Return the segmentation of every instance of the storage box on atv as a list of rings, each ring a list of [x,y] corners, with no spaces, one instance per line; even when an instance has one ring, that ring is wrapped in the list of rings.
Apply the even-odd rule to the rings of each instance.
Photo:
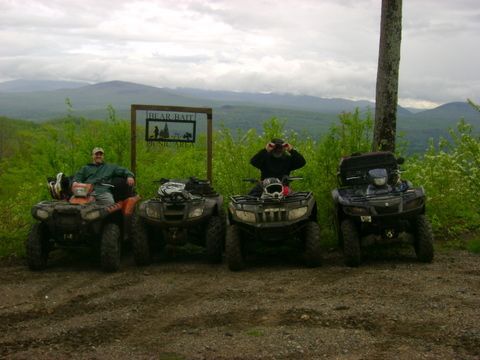
[[[166,245],[179,246],[191,243],[205,247],[207,260],[212,263],[217,263],[221,261],[222,253],[224,248],[225,218],[223,210],[223,197],[215,191],[207,180],[200,180],[192,177],[188,179],[162,179],[157,194],[154,198],[146,200],[137,205],[133,222],[133,247],[134,257],[137,265],[146,265],[151,262],[153,249],[157,247],[163,249]]]
[[[399,165],[404,162],[402,158],[397,159],[392,152],[372,152],[374,153],[355,154],[341,159],[338,170],[338,181],[340,188],[332,190],[332,196],[335,206],[335,224],[340,244],[344,250],[345,263],[350,266],[358,266],[361,262],[361,256],[362,248],[373,243],[386,243],[399,240],[402,233],[413,235],[413,243],[418,259],[424,262],[430,262],[433,258],[433,239],[431,226],[425,215],[425,207],[426,197],[423,187],[414,187],[407,181],[401,180]]]
[[[99,248],[102,267],[105,271],[116,271],[120,265],[121,245],[130,237],[131,227],[131,218],[135,204],[140,199],[135,194],[132,188],[125,190],[126,182],[124,178],[112,180],[115,203],[109,206],[100,206],[95,203],[94,198],[90,193],[92,188],[91,184],[79,185],[76,194],[72,193],[70,183],[72,179],[60,173],[56,178],[49,179],[48,184],[51,195],[55,200],[41,202],[33,206],[31,211],[32,215],[37,221],[32,227],[26,245],[27,263],[32,270],[40,270],[46,268],[49,254],[55,248],[67,248],[90,247]]]
[[[389,175],[389,183],[392,184],[396,181],[395,172],[399,170],[399,164],[393,153],[389,152],[371,152],[373,153],[355,154],[342,158],[339,165],[338,174],[338,181],[340,186],[368,185],[369,183],[368,171],[373,169],[384,168]]]
[[[262,183],[263,194],[259,197],[244,195],[230,196],[228,217],[229,221],[226,238],[226,257],[228,265],[231,270],[241,270],[246,265],[244,260],[247,250],[254,248],[257,242],[277,246],[291,239],[296,239],[303,249],[303,253],[307,266],[317,266],[321,264],[321,254],[319,228],[316,221],[317,211],[316,202],[311,192],[292,192],[287,189],[274,189],[270,193],[267,188],[272,188],[272,180],[282,184],[279,179],[266,179]],[[284,182],[282,187],[289,186]]]

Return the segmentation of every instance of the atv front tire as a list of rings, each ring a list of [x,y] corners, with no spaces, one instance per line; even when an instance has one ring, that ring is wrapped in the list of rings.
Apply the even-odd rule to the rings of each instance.
[[[118,225],[114,223],[106,223],[103,229],[101,240],[100,251],[101,263],[102,269],[106,272],[114,272],[118,270],[120,266],[121,254],[121,231]]]
[[[143,266],[151,264],[151,258],[150,243],[148,234],[145,223],[141,217],[135,214],[132,221],[132,244],[134,259],[137,266]]]
[[[316,267],[321,265],[322,261],[322,254],[320,242],[320,231],[318,223],[313,221],[309,221],[306,225],[303,233],[304,237],[304,257],[305,263],[307,267]]]
[[[233,271],[237,271],[242,270],[245,266],[244,262],[244,258],[242,250],[242,244],[240,230],[237,225],[231,225],[227,227],[226,234],[226,259],[229,269]]]
[[[213,263],[220,263],[222,259],[222,253],[224,246],[224,233],[223,222],[220,216],[212,216],[209,220],[206,226],[205,235],[205,249],[206,255],[208,262]]]
[[[341,222],[340,227],[341,234],[343,239],[343,245],[344,261],[347,266],[352,267],[358,267],[361,263],[361,251],[359,234],[356,226],[353,220],[349,219],[346,219]]]
[[[27,262],[30,269],[36,271],[46,269],[49,251],[47,239],[45,235],[45,226],[41,223],[36,223],[32,225],[26,244],[26,248]]]
[[[422,262],[428,263],[432,262],[434,256],[433,239],[433,234],[430,222],[428,220],[425,215],[419,215],[413,220],[414,230],[414,247],[416,255],[418,260]]]

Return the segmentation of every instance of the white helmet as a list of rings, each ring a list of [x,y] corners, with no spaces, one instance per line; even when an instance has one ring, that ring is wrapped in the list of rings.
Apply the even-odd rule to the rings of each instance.
[[[158,194],[162,196],[171,196],[176,194],[180,195],[184,196],[183,195],[185,191],[185,185],[184,183],[172,182],[166,182],[159,187]]]
[[[63,199],[64,195],[63,191],[62,190],[62,180],[64,176],[65,175],[61,172],[56,175],[56,180],[49,181],[48,184],[49,190],[52,197],[59,200]]]
[[[284,195],[283,190],[283,186],[281,182],[278,178],[265,178],[262,183],[264,190],[262,196],[262,198],[272,198],[279,199],[283,198]]]

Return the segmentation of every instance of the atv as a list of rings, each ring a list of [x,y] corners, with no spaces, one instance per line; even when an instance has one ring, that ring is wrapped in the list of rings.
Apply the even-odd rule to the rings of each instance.
[[[104,206],[97,205],[93,194],[93,184],[75,184],[72,189],[70,183],[72,178],[59,173],[55,179],[49,179],[48,186],[53,200],[43,201],[33,206],[31,211],[32,215],[37,221],[32,226],[26,244],[26,253],[28,266],[32,270],[41,270],[46,268],[49,254],[53,249],[62,248],[94,247],[99,250],[102,269],[109,272],[118,270],[120,263],[122,243],[126,242],[130,234],[131,218],[135,204],[139,199],[132,188],[127,185],[125,178],[114,178],[111,183],[101,183],[112,187],[115,201],[114,205]]]
[[[175,247],[190,243],[204,247],[207,260],[211,263],[221,263],[224,246],[225,226],[226,222],[222,207],[223,203],[223,197],[215,191],[207,180],[200,180],[194,177],[187,179],[165,179],[157,180],[160,184],[157,194],[154,198],[139,203],[135,211],[132,228],[133,232],[132,244],[135,262],[138,266],[151,264],[153,250],[161,251],[168,245]]]
[[[277,178],[267,178],[259,182],[255,179],[243,179],[261,186],[261,196],[247,195],[238,195],[230,197],[228,217],[229,224],[226,235],[226,259],[230,270],[237,271],[245,268],[245,258],[248,251],[252,251],[258,242],[263,244],[277,247],[291,240],[301,246],[306,266],[313,267],[321,265],[321,253],[319,227],[316,220],[317,214],[317,207],[316,202],[311,192],[293,192],[289,186],[289,182],[302,178],[296,177],[285,177],[281,180]]]
[[[392,152],[373,152],[369,153],[358,153],[342,158],[339,164],[337,178],[340,187],[332,191],[332,195],[335,207],[335,216],[334,221],[340,245],[343,249],[345,265],[355,267],[361,265],[362,249],[370,245],[394,242],[398,242],[407,237],[399,235],[406,234],[413,235],[413,244],[417,258],[422,262],[432,262],[434,253],[432,227],[425,214],[426,195],[423,187],[413,187],[410,182],[401,179],[399,166],[404,162],[404,158],[396,158]]]

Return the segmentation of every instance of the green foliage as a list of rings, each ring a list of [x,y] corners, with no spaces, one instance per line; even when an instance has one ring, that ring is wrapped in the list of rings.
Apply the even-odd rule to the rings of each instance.
[[[23,244],[32,220],[30,213],[31,206],[39,201],[49,198],[45,177],[61,172],[71,175],[91,159],[91,149],[96,146],[104,147],[106,154],[106,161],[130,167],[130,123],[117,118],[115,111],[110,105],[106,121],[84,119],[74,116],[73,111],[68,111],[66,118],[37,125],[6,119],[0,119],[10,135],[0,138],[3,142],[0,172],[0,256],[23,253]],[[352,113],[343,113],[322,137],[318,138],[308,133],[298,133],[287,129],[287,123],[275,118],[265,121],[261,132],[254,129],[233,131],[221,125],[214,133],[213,166],[213,184],[216,190],[224,196],[226,204],[230,195],[246,193],[252,185],[241,180],[245,178],[258,178],[260,172],[249,164],[250,158],[274,137],[280,137],[291,143],[307,160],[306,166],[293,173],[304,178],[291,184],[294,189],[312,191],[317,201],[319,222],[324,246],[336,246],[335,236],[333,228],[333,204],[330,191],[337,187],[337,167],[341,157],[352,153],[369,151],[371,147],[373,123],[370,113],[361,114],[358,110]],[[425,155],[407,159],[403,177],[425,187],[428,197],[427,212],[437,233],[453,235],[478,228],[480,220],[476,195],[480,189],[480,141],[469,124],[461,121],[456,130],[451,130],[449,139],[442,139],[436,144],[431,140]],[[139,135],[137,142],[137,192],[144,198],[151,198],[156,192],[159,184],[154,181],[163,178],[186,178],[192,176],[206,179],[206,135],[200,135],[195,145],[167,145],[146,143]],[[143,134],[144,128],[138,127],[137,134]],[[476,242],[470,242],[474,252]]]
[[[248,336],[255,337],[261,337],[265,335],[265,331],[261,329],[251,329],[246,332],[246,333]]]
[[[469,230],[475,230],[480,224],[479,203],[476,195],[480,189],[480,139],[473,134],[472,126],[460,120],[456,130],[450,130],[450,139],[441,138],[435,146],[433,140],[423,157],[410,160],[407,164],[407,169],[404,176],[416,184],[424,186],[427,194],[427,208],[435,230],[442,229],[442,233],[446,235],[454,235]]]
[[[480,239],[476,238],[478,239],[470,240],[466,245],[467,249],[471,252],[479,254],[480,252]]]

